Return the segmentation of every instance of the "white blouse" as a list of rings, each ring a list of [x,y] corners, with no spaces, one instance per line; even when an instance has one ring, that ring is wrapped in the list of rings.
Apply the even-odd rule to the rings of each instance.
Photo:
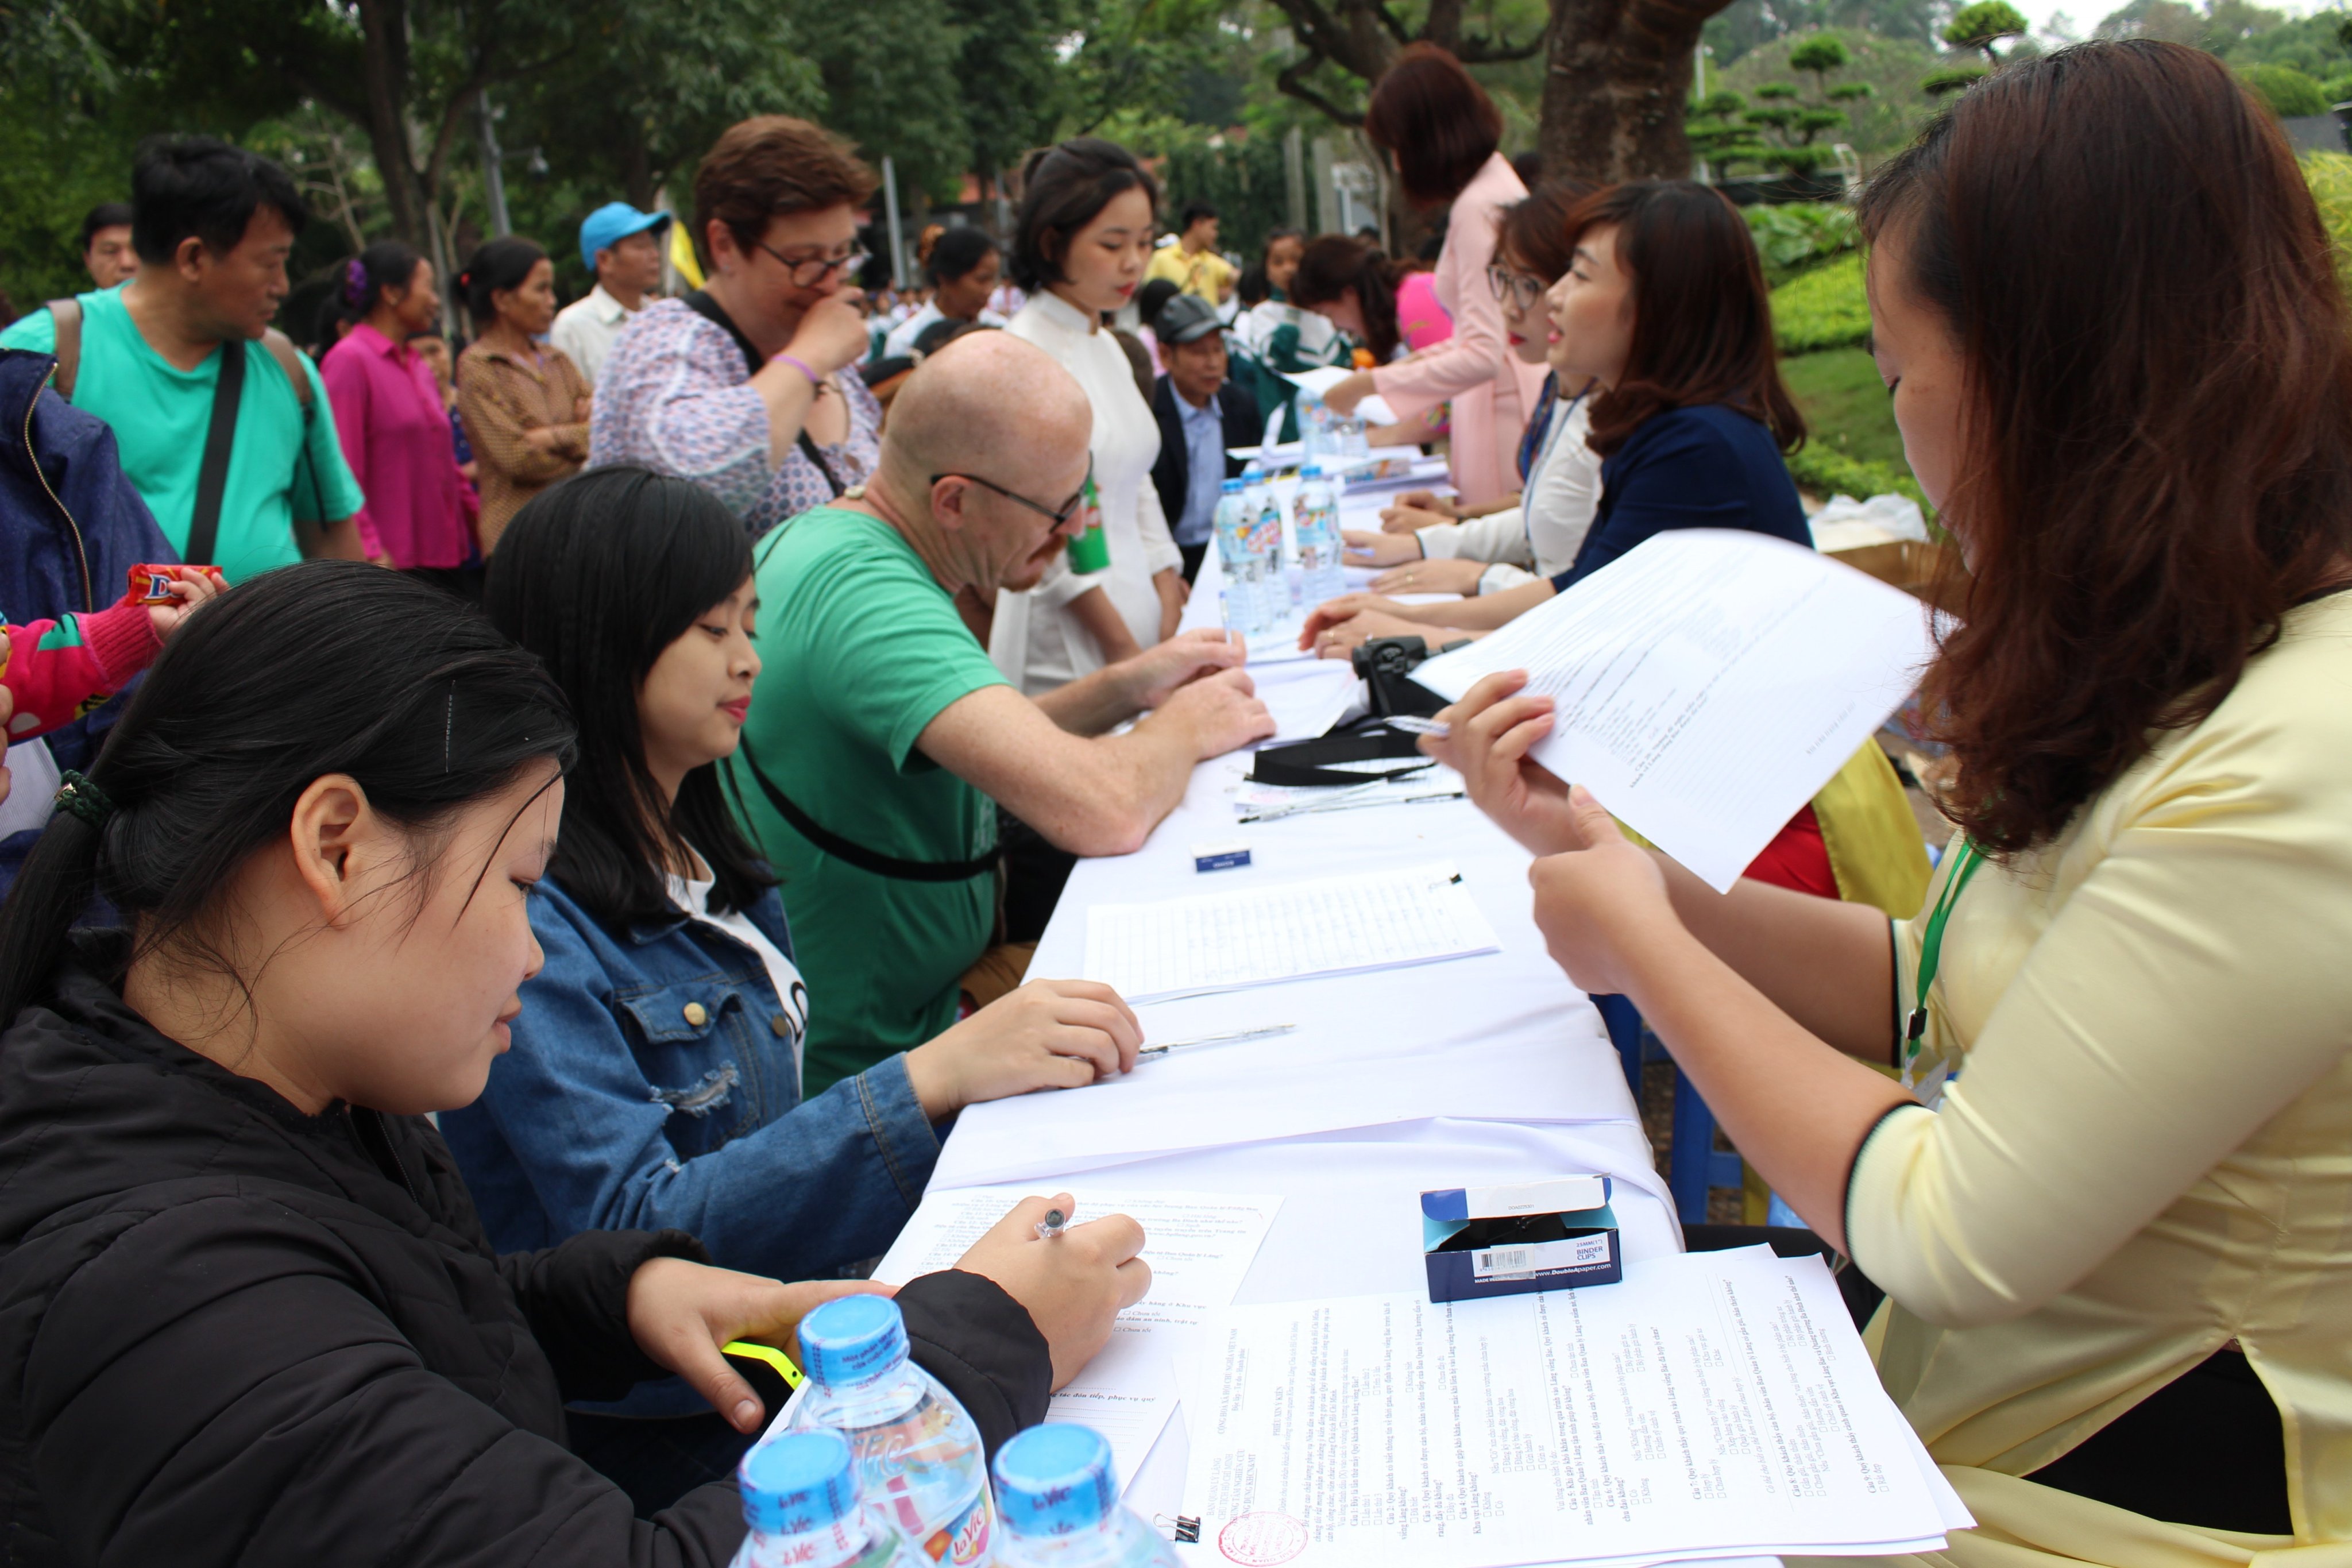
[[[1093,414],[1091,454],[1110,563],[1100,574],[1075,574],[1060,556],[1034,590],[999,593],[989,652],[1004,677],[1025,694],[1036,697],[1101,667],[1106,662],[1093,636],[1069,613],[1068,605],[1092,587],[1103,587],[1140,647],[1160,642],[1160,604],[1152,581],[1155,573],[1182,564],[1150,473],[1160,454],[1159,426],[1138,387],[1129,359],[1109,332],[1094,329],[1086,314],[1049,291],[1031,298],[1006,330],[1048,353],[1076,377],[1089,397]]]
[[[1481,577],[1478,592],[1492,593],[1539,576],[1554,576],[1570,567],[1596,513],[1601,493],[1601,457],[1589,447],[1590,399],[1562,400],[1531,468],[1521,505],[1456,524],[1437,525],[1415,531],[1425,555],[1430,559],[1464,558],[1498,563]]]

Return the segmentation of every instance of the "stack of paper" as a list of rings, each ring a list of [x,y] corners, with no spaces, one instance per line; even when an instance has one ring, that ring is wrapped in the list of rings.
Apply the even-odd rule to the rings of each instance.
[[[1131,1004],[1232,990],[1318,975],[1341,974],[1447,960],[1498,950],[1495,932],[1464,887],[1451,861],[1412,868],[1189,896],[1150,904],[1091,906],[1084,976],[1113,986]]]
[[[1210,1561],[1327,1568],[1490,1568],[1555,1562],[1584,1564],[1773,1554],[1876,1555],[1933,1550],[1973,1521],[1880,1385],[1830,1275],[1819,1259],[1781,1260],[1761,1247],[1629,1264],[1624,1283],[1435,1307],[1413,1295],[1235,1308],[1213,1316],[1184,1373],[1190,1452],[1183,1510],[1201,1519],[1202,1552]]]
[[[1091,1187],[1074,1192],[1073,1224],[1121,1213],[1139,1222],[1147,1237],[1143,1258],[1152,1269],[1152,1285],[1145,1299],[1118,1316],[1110,1342],[1049,1404],[1047,1419],[1088,1425],[1109,1441],[1122,1486],[1134,1479],[1177,1405],[1174,1362],[1193,1348],[1187,1341],[1212,1311],[1230,1305],[1282,1203],[1279,1197],[1214,1194],[1141,1193]],[[1040,1193],[1037,1187],[999,1186],[935,1193],[926,1197],[873,1276],[893,1286],[950,1267],[1021,1199]]]
[[[1662,533],[1487,638],[1420,664],[1412,679],[1452,700],[1486,675],[1516,668],[1529,672],[1528,690],[1556,699],[1556,727],[1531,756],[1560,778],[1585,785],[1603,806],[1720,891],[1727,891],[1754,858],[1907,697],[1934,650],[1925,607],[1910,595],[1802,547],[1752,532],[1693,529]]]

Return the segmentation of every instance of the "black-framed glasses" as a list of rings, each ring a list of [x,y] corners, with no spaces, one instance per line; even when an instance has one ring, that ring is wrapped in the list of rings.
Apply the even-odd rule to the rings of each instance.
[[[1093,482],[1093,468],[1090,460],[1087,482],[1061,507],[1054,509],[979,476],[956,472],[931,474],[929,481],[934,486],[943,479],[955,478],[975,484],[1053,521],[1056,530],[1065,527],[1085,503]]]
[[[1549,286],[1542,280],[1499,263],[1490,263],[1486,271],[1493,296],[1499,302],[1515,302],[1521,313],[1532,310]]]
[[[838,258],[816,258],[794,259],[760,240],[753,243],[787,268],[791,282],[794,287],[805,289],[817,287],[835,272],[845,270],[854,272],[871,258],[864,248],[856,248]]]

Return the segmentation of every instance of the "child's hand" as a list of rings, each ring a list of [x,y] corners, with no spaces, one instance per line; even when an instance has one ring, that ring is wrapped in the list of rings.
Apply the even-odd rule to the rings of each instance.
[[[174,566],[168,569],[174,578],[169,588],[175,596],[175,603],[148,605],[148,610],[158,642],[166,641],[193,608],[215,596],[221,590],[208,569],[204,567]]]

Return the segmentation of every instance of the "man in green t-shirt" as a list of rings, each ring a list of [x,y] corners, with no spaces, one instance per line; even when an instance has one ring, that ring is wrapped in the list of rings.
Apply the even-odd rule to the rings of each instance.
[[[364,499],[347,464],[315,366],[268,329],[289,289],[286,261],[307,214],[291,179],[274,163],[206,137],[153,141],[142,147],[133,172],[131,231],[141,267],[118,289],[80,295],[66,360],[70,359],[70,402],[110,424],[124,470],[172,543],[186,555],[215,390],[225,353],[243,353],[245,369],[210,560],[232,583],[308,556],[361,556],[354,518]],[[0,346],[58,354],[58,316],[37,308],[0,333]],[[308,385],[299,393],[288,367]]]
[[[765,668],[726,782],[748,829],[780,874],[797,959],[811,985],[805,1094],[938,1035],[956,1019],[960,978],[988,947],[995,928],[995,807],[998,802],[1063,849],[1086,856],[1131,852],[1181,797],[1196,763],[1272,733],[1275,724],[1241,668],[1244,647],[1217,633],[1189,633],[1033,700],[1005,683],[954,607],[958,590],[1028,589],[1083,526],[1092,411],[1078,383],[1042,351],[1005,333],[963,338],[926,361],[898,394],[871,482],[779,528],[758,552],[759,647]],[[1122,735],[1107,732],[1139,713],[1147,714]]]

